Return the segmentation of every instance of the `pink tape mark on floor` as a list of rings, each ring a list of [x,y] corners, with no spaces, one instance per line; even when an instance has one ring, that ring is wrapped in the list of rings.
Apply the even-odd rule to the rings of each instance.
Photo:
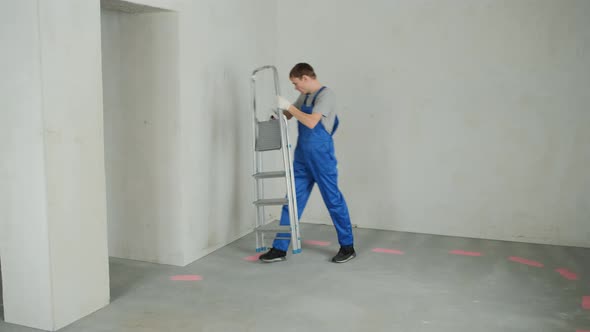
[[[590,330],[576,330],[576,332],[590,332]]]
[[[199,275],[175,275],[177,276],[172,276],[171,275],[170,280],[175,281],[199,281],[203,280],[203,277]]]
[[[397,250],[393,249],[379,248],[375,248],[371,251],[373,252],[380,253],[395,254],[399,255],[403,255],[405,253],[402,251]]]
[[[323,241],[309,240],[305,240],[304,243],[309,245],[320,246],[328,246],[332,243],[330,242]]]
[[[249,261],[257,261],[259,258],[263,253],[258,253],[258,254],[250,256],[244,258],[244,260]]]
[[[590,310],[590,296],[583,296],[582,303],[582,308],[588,310]]]
[[[563,268],[559,268],[559,269],[554,270],[563,276],[563,277],[569,280],[578,280],[579,278],[577,274],[573,272]]]
[[[473,252],[458,250],[453,250],[449,252],[450,254],[468,256],[482,256],[482,253],[478,252]]]
[[[542,267],[544,266],[542,263],[515,256],[511,256],[510,258],[509,256],[509,260],[519,263],[535,267]]]

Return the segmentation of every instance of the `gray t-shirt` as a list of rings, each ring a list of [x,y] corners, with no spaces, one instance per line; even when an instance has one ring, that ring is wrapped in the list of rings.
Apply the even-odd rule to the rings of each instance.
[[[321,113],[322,115],[321,123],[328,132],[328,133],[332,134],[333,129],[337,113],[336,110],[336,98],[334,92],[330,88],[326,87],[318,95],[313,109],[313,113]],[[294,103],[293,105],[300,110],[306,96],[305,94],[301,94]],[[319,91],[309,95],[307,99],[306,105],[311,106],[316,93],[317,95]]]

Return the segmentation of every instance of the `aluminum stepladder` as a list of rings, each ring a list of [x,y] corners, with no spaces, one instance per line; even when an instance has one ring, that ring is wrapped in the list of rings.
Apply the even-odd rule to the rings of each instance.
[[[266,251],[265,236],[269,233],[289,233],[289,237],[277,235],[277,239],[290,239],[293,254],[301,253],[301,240],[299,228],[299,219],[297,207],[293,167],[291,156],[291,145],[289,141],[288,121],[276,104],[276,96],[280,95],[277,67],[267,65],[254,70],[252,76],[253,139],[254,163],[255,195],[256,199],[253,203],[256,207],[257,214],[255,227],[256,237],[256,252]],[[269,119],[265,121],[258,121],[257,116],[256,89],[256,80],[259,73],[269,70],[273,72],[275,99],[273,101],[275,117],[279,119]],[[290,221],[290,226],[279,226],[277,220],[265,221],[265,206],[288,205]],[[272,178],[284,178],[286,193],[284,198],[264,198],[264,181]],[[283,170],[264,171],[262,153],[281,149],[283,162]]]

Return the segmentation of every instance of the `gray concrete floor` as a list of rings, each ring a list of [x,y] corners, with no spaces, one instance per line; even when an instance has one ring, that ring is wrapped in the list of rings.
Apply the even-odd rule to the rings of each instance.
[[[333,226],[303,224],[301,229],[305,240],[331,241],[329,246],[304,245],[303,254],[288,257],[286,262],[267,264],[243,260],[247,256],[254,255],[254,235],[249,235],[185,267],[175,267],[111,258],[110,265],[112,304],[61,330],[65,332],[78,331],[90,332],[123,331],[151,332],[156,331],[377,331],[439,332],[455,331],[565,331],[590,330],[590,310],[582,309],[582,297],[590,294],[590,249],[518,243],[361,229],[354,229],[358,258],[344,264],[332,264],[329,260],[338,249]],[[28,332],[36,330],[0,322],[0,332]],[[508,260],[513,255],[542,263],[544,267],[535,267]],[[171,275],[202,275],[201,281],[170,281]],[[556,271],[559,267],[575,272],[579,280],[568,280]],[[480,257],[449,254],[451,250],[482,252]],[[403,255],[372,252],[375,247],[404,251]]]

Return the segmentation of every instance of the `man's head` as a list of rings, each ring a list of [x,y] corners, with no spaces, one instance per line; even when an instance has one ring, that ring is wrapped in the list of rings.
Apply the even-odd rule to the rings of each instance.
[[[317,81],[315,72],[313,68],[309,64],[305,63],[299,63],[294,66],[290,72],[289,77],[294,86],[296,90],[304,94],[312,93],[316,91],[321,88],[321,84]]]

